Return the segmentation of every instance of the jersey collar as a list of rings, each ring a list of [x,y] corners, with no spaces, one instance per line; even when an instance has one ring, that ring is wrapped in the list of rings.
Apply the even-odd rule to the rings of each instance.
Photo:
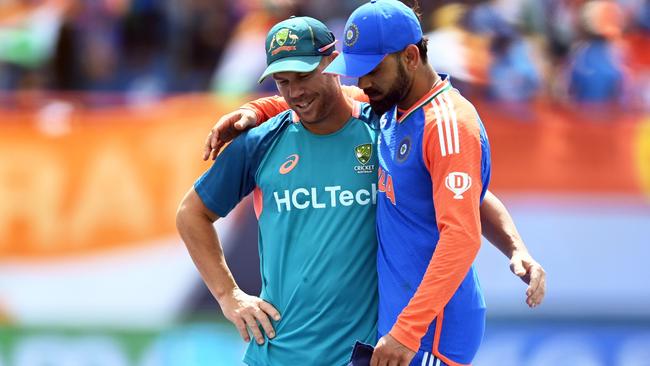
[[[397,122],[400,123],[407,119],[412,113],[421,107],[429,102],[440,94],[450,89],[451,89],[450,77],[446,74],[438,74],[441,78],[440,81],[435,84],[430,91],[426,94],[412,106],[401,114],[398,119],[396,117]],[[397,115],[397,107],[395,107],[395,118]]]

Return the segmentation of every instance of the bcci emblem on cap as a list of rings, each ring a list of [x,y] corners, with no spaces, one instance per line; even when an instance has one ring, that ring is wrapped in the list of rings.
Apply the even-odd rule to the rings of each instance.
[[[445,181],[445,185],[448,189],[454,193],[453,199],[463,199],[462,193],[466,192],[471,186],[472,181],[470,176],[466,173],[462,172],[452,172],[446,177]]]
[[[348,28],[345,33],[345,44],[349,47],[351,47],[356,43],[359,36],[359,30],[357,26],[353,23],[352,22]]]

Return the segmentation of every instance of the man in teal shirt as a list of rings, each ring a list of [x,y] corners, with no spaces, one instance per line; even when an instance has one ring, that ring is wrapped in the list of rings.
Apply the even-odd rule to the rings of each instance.
[[[355,339],[373,343],[376,337],[377,292],[375,220],[377,157],[374,147],[378,127],[371,122],[369,106],[346,99],[340,90],[337,77],[321,73],[334,57],[334,35],[320,22],[309,17],[289,18],[272,28],[267,39],[267,70],[263,76],[272,75],[292,109],[235,139],[217,159],[211,169],[202,176],[185,198],[178,212],[178,229],[206,283],[229,319],[233,321],[246,339],[246,326],[255,334],[258,343],[251,342],[244,359],[250,365],[342,365],[346,363]],[[259,223],[259,252],[261,260],[262,291],[258,299],[240,291],[227,268],[212,223],[219,217],[226,216],[233,207],[252,191]],[[262,325],[268,340],[261,339],[258,323]],[[268,316],[276,319],[269,323]]]

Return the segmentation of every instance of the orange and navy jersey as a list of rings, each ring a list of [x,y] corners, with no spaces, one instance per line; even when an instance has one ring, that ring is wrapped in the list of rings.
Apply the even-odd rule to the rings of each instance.
[[[432,353],[449,365],[470,365],[483,337],[485,318],[485,304],[476,273],[472,264],[480,248],[481,234],[479,206],[487,188],[490,176],[490,153],[487,135],[474,107],[452,87],[446,74],[429,93],[408,110],[400,111],[395,107],[380,118],[381,131],[378,144],[379,171],[377,216],[379,293],[379,336],[390,334],[408,348]]]

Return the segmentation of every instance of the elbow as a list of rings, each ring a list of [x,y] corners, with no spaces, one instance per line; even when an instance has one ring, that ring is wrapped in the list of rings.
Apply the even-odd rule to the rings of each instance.
[[[183,229],[187,220],[188,215],[190,215],[190,211],[191,211],[186,202],[185,201],[187,200],[183,200],[179,205],[177,209],[176,214],[175,221],[177,230],[181,233]]]

